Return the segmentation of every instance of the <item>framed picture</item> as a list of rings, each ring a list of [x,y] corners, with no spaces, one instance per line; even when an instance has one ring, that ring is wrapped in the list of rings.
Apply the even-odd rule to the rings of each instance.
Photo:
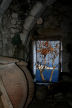
[[[62,57],[61,46],[62,48],[61,44],[62,45],[60,40],[36,40],[38,41],[34,41],[33,44],[33,67],[34,81],[38,83],[45,83],[54,82],[58,82],[59,76],[59,72],[62,72]]]

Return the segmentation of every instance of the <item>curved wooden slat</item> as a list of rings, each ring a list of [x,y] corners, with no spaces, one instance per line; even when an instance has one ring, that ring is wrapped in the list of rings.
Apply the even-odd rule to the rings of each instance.
[[[2,77],[3,83],[7,92],[8,95],[11,101],[14,108],[23,108],[24,104],[25,100],[26,102],[27,92],[27,83],[26,78],[23,73],[15,64],[16,63],[12,63],[10,64],[1,66],[3,67],[1,68],[0,69],[0,76]]]

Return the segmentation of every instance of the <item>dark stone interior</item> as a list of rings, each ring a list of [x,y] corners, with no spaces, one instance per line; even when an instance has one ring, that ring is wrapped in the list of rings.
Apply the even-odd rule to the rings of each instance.
[[[52,4],[50,0],[48,0],[48,3],[51,5],[46,6],[46,1],[44,0],[12,0],[6,10],[5,11],[6,5],[3,8],[2,5],[3,0],[0,0],[0,7],[4,9],[1,11],[0,9],[0,20],[1,18],[0,27],[0,56],[4,56],[16,58],[21,59],[27,62],[28,64],[28,68],[33,76],[32,67],[32,43],[34,40],[43,39],[56,39],[60,38],[62,42],[63,46],[62,57],[63,62],[62,65],[63,69],[63,73],[60,74],[60,81],[63,81],[63,83],[53,84],[50,85],[50,89],[48,86],[40,85],[35,84],[35,92],[33,100],[29,106],[28,108],[52,108],[72,108],[72,65],[72,7],[71,0],[52,0]],[[41,6],[42,7],[40,11],[35,15],[34,15],[36,12],[40,7]],[[37,8],[35,7],[36,3],[40,3],[37,6]],[[39,24],[40,22],[40,17],[43,23]],[[4,13],[3,15],[3,10],[5,10]],[[41,12],[42,8],[44,10]]]

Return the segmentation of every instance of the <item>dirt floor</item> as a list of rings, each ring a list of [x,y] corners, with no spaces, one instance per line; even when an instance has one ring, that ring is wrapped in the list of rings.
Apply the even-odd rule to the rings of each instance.
[[[28,108],[72,108],[72,107],[66,98],[62,96],[64,95],[60,94],[55,96],[53,97],[55,98],[49,97],[47,97],[47,99],[42,101],[38,100],[37,100],[34,98],[32,102],[29,106]]]
[[[62,94],[57,94],[56,96],[52,97],[53,96],[48,97],[44,100],[38,100],[34,97],[32,102],[31,103],[28,107],[29,108],[72,108],[72,107],[69,102],[68,102],[66,98],[64,98]],[[0,100],[0,108],[4,108],[2,104],[1,98]]]

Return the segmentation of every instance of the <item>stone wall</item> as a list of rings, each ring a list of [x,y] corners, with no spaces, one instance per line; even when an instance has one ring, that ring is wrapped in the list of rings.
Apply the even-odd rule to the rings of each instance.
[[[34,27],[33,28],[32,30],[32,26],[30,27],[31,24],[32,25],[37,22],[35,21],[39,18],[34,16],[29,16],[29,11],[30,12],[33,12],[33,14],[31,15],[34,15],[34,12],[35,11],[30,11],[30,10],[27,12],[25,12],[23,8],[23,11],[20,6],[19,8],[19,5],[17,5],[11,4],[7,11],[6,12],[3,17],[2,24],[0,31],[0,55],[5,56],[17,57],[22,58],[26,60],[29,55],[31,51],[31,49],[29,49],[30,44],[29,44],[31,37],[29,36],[35,36],[35,33],[40,33],[42,29],[43,30],[48,30],[46,34],[49,35],[54,35],[54,29],[55,31],[55,35],[60,36],[62,36],[63,50],[63,71],[69,71],[68,65],[69,63],[69,58],[70,54],[67,50],[66,48],[67,44],[71,42],[68,35],[69,35],[69,31],[72,31],[68,28],[70,27],[71,20],[72,22],[71,18],[72,19],[71,13],[72,8],[66,5],[62,5],[62,4],[56,2],[56,3],[52,4],[54,5],[48,6],[48,7],[41,16],[43,20],[43,23],[39,25],[37,24],[36,23]],[[17,47],[17,46],[12,44],[12,40],[13,38],[16,34],[20,35],[22,43]],[[28,36],[25,42],[27,42],[29,43],[25,43],[25,46],[24,44],[25,36],[27,35],[28,35]],[[30,18],[35,18],[34,20],[30,20]],[[28,25],[26,23],[28,20],[29,22]],[[26,19],[25,21],[25,19],[28,15],[29,17]],[[42,7],[41,3],[40,6]],[[32,21],[34,22],[30,22],[31,21]],[[29,27],[30,29],[27,28]],[[31,34],[27,34],[28,33],[29,33]],[[34,8],[35,10],[35,7]],[[29,24],[30,23],[30,26]],[[29,30],[31,31],[28,31]],[[29,20],[28,19],[29,18]]]
[[[53,36],[57,37],[61,37],[63,47],[62,56],[62,66],[63,72],[69,72],[70,70],[69,66],[70,58],[69,60],[70,56],[70,53],[67,49],[67,45],[70,43],[72,43],[71,39],[68,37],[70,37],[69,34],[70,28],[69,30],[70,26],[71,21],[72,23],[71,16],[72,8],[67,6],[68,5],[62,6],[62,4],[55,3],[54,5],[48,7],[45,11],[42,16],[43,22],[41,25],[36,25],[33,32],[32,36],[35,36],[35,38],[39,38],[40,37],[41,39],[41,35],[45,37],[46,35],[46,39],[48,37],[55,37]]]
[[[22,49],[23,45],[22,44],[19,46],[20,52],[17,51],[17,47],[16,46],[12,44],[12,39],[16,34],[20,35],[23,31],[23,27],[24,21],[25,17],[24,19],[25,15],[22,13],[25,11],[21,10],[20,11],[20,6],[18,9],[18,6],[19,4],[14,5],[14,2],[13,2],[8,9],[4,15],[3,14],[2,23],[0,29],[0,55],[4,56],[17,57],[23,57],[23,51],[20,49]],[[20,47],[21,45],[22,47]]]
[[[8,11],[3,17],[2,29],[1,33],[2,31],[1,35],[3,36],[1,36],[3,45],[0,45],[1,48],[2,46],[2,50],[3,50],[1,55],[0,53],[0,55],[7,56],[13,56],[14,52],[14,48],[11,42],[11,39],[14,37],[15,33],[20,33],[22,29],[21,27],[23,26],[19,24],[21,24],[21,21],[18,20],[18,14],[14,12],[10,13],[10,11]]]
[[[2,42],[3,44],[1,49],[3,50],[1,51],[0,55],[6,56],[10,56],[13,57],[13,56],[18,57],[22,58],[21,57],[26,59],[27,57],[28,48],[27,47],[29,38],[28,40],[27,35],[28,37],[29,33],[34,25],[36,21],[37,13],[38,15],[40,11],[40,14],[43,7],[42,3],[39,2],[35,4],[31,3],[29,6],[27,2],[26,2],[22,4],[23,3],[19,3],[15,1],[13,1],[9,8],[4,15],[2,19],[2,25],[1,29],[2,27],[1,32]],[[13,37],[15,37],[16,34],[20,35],[20,37],[22,42],[23,43],[17,46],[15,44],[13,47],[13,45],[11,41],[12,41]]]

